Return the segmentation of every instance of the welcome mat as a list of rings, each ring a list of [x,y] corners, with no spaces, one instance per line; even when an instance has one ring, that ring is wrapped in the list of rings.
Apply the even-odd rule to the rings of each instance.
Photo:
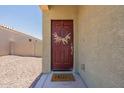
[[[52,76],[51,82],[52,81],[75,81],[75,79],[72,73],[54,73]]]

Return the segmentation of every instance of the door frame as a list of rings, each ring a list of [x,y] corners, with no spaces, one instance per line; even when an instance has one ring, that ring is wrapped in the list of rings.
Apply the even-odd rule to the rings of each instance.
[[[72,70],[63,70],[63,71],[73,71],[75,67],[74,65],[75,65],[75,61],[74,61],[74,54],[75,52],[74,52],[75,46],[74,46],[75,44],[74,44],[74,20],[73,19],[52,19],[50,23],[51,23],[51,31],[50,32],[51,32],[51,35],[50,35],[51,37],[50,37],[51,43],[50,44],[51,44],[51,66],[50,67],[51,67],[51,71],[60,71],[60,70],[52,70],[52,52],[54,52],[52,51],[52,21],[72,21],[73,22],[73,32],[72,33],[73,33],[73,36],[72,36],[73,37],[73,57],[72,58],[73,58],[73,61],[72,61],[73,66],[72,66]],[[61,71],[62,71],[62,70]]]

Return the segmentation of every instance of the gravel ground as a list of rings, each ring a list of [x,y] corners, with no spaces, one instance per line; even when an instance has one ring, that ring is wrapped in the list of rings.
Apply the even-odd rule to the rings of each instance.
[[[0,57],[0,88],[28,88],[36,78],[42,71],[42,58],[30,57],[13,56],[12,56],[8,55],[9,56],[4,56]]]

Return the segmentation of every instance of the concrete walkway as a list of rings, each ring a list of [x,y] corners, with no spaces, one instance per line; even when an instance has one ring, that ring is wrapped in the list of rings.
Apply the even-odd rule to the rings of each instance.
[[[70,81],[62,82],[64,81],[60,82],[51,82],[51,78],[53,73],[59,73],[57,72],[53,72],[49,74],[43,74],[37,83],[34,88],[86,88],[86,86],[84,82],[78,74],[74,73],[73,74],[75,78],[75,81]],[[67,71],[66,73],[68,73]]]

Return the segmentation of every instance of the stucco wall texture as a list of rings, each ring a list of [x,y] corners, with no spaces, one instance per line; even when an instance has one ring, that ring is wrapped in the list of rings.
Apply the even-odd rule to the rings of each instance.
[[[44,37],[43,46],[43,72],[46,73],[51,71],[51,20],[60,19],[64,20],[65,19],[73,19],[74,21],[74,62],[75,68],[73,69],[77,68],[76,72],[79,72],[81,76],[84,80],[86,83],[88,87],[124,87],[124,6],[50,6],[50,7],[49,11],[44,12],[43,15],[43,39]]]
[[[41,57],[42,55],[42,40],[40,40],[31,36],[15,31],[2,26],[0,26],[0,56],[9,55],[13,55],[28,56],[32,56]],[[31,39],[31,43],[30,41],[29,39]]]
[[[79,30],[78,39],[79,39],[78,44],[79,71],[81,75],[85,81],[89,88],[90,87],[124,87],[124,6],[81,6],[79,7],[78,22],[78,32]],[[85,70],[82,69],[82,64],[85,64]]]

